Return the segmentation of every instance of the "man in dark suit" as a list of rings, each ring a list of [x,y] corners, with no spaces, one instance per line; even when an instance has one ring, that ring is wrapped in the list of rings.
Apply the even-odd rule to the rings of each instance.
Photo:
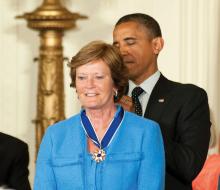
[[[120,102],[125,109],[134,111],[141,116],[157,121],[160,125],[163,137],[165,147],[166,163],[166,177],[165,182],[166,190],[191,190],[192,181],[200,171],[205,161],[208,149],[210,136],[210,128],[211,124],[210,119],[208,101],[206,92],[202,89],[192,84],[182,84],[175,82],[169,80],[158,71],[157,58],[163,47],[164,42],[159,25],[155,19],[148,15],[137,13],[122,17],[116,24],[113,33],[113,43],[120,51],[124,61],[128,68],[129,82],[128,96],[123,97]],[[132,97],[134,108],[131,102]]]
[[[0,132],[0,186],[7,186],[7,188],[10,188],[18,190],[31,190],[28,178],[29,173],[28,169],[29,157],[28,148],[27,144],[20,140],[14,137],[4,134]]]

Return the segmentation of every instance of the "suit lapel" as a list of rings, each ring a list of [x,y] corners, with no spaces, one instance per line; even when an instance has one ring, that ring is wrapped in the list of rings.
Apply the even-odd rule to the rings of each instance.
[[[168,98],[169,100],[168,94],[170,85],[169,84],[169,80],[167,79],[161,74],[161,75],[152,92],[149,98],[148,104],[145,112],[144,117],[152,119],[158,121],[161,115],[164,110],[166,104],[168,104]]]

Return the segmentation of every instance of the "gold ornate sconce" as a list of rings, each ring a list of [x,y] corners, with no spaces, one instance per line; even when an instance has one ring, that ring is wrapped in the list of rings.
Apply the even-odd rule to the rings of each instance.
[[[26,13],[20,16],[17,16],[17,18],[22,18],[27,20],[29,28],[36,30],[40,32],[40,54],[38,60],[39,64],[38,69],[38,81],[37,104],[37,117],[35,121],[36,125],[36,151],[38,151],[39,145],[41,141],[43,135],[47,127],[52,124],[56,122],[65,118],[64,109],[64,105],[63,64],[63,55],[62,40],[63,32],[68,29],[74,28],[76,20],[86,18],[88,17],[81,15],[77,13],[72,13],[62,6],[59,0],[44,0],[41,6],[32,12],[30,13]]]

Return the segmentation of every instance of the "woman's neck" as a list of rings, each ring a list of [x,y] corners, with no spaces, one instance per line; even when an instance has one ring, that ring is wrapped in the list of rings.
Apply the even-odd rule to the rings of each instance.
[[[106,129],[109,125],[109,124],[112,120],[115,114],[116,110],[116,106],[114,104],[111,106],[106,108],[98,109],[86,109],[86,114],[89,118],[92,123],[93,126],[96,132],[100,130]]]

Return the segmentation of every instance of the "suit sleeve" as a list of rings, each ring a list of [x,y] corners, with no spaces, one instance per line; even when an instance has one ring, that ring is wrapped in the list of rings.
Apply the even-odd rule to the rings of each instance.
[[[52,143],[51,134],[49,128],[48,128],[42,140],[38,154],[38,156],[36,166],[36,173],[34,181],[34,190],[56,190],[56,183],[52,166],[52,162],[51,160],[52,154],[51,156],[52,148],[53,144]]]
[[[26,143],[21,143],[23,144],[18,144],[20,145],[16,147],[15,145],[15,153],[16,151],[15,159],[12,166],[11,171],[9,178],[9,183],[10,187],[15,189],[18,190],[31,190],[28,178],[29,173],[28,168],[29,160],[29,156],[28,147]]]
[[[182,181],[186,183],[191,183],[193,179],[197,176],[204,164],[207,154],[209,144],[210,134],[210,118],[208,102],[207,94],[204,90],[198,89],[192,92],[191,97],[187,97],[186,101],[182,107],[177,120],[176,121],[176,135],[175,139],[170,139],[165,132],[163,133],[166,150],[165,151],[166,155],[167,171],[173,175],[177,177]]]
[[[143,139],[142,149],[143,153],[139,172],[138,183],[138,190],[164,190],[165,170],[165,159],[163,142],[161,132],[158,124],[157,124],[153,122],[152,126],[146,126],[146,131],[145,135]]]

